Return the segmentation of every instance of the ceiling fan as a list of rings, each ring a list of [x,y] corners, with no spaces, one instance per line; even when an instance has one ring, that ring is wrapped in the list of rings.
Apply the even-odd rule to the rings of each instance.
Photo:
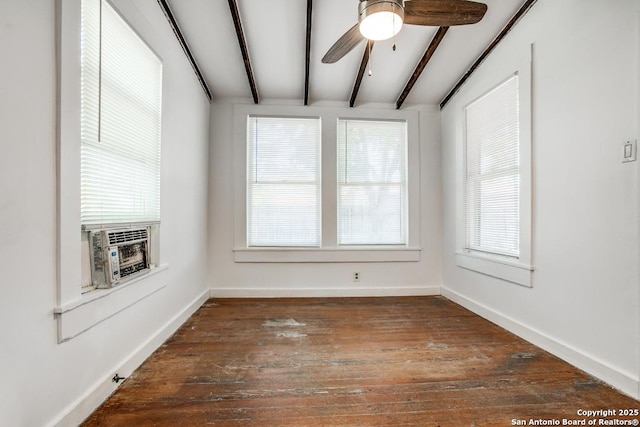
[[[358,22],[334,43],[322,59],[322,63],[335,63],[359,44],[365,39],[378,41],[388,39],[396,35],[400,30],[403,24],[429,26],[449,26],[473,24],[479,22],[483,17],[487,9],[487,4],[465,0],[360,0],[358,8]]]

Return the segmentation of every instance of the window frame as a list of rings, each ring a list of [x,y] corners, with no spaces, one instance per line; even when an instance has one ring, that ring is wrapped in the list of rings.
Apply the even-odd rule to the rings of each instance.
[[[341,154],[339,152],[336,160],[338,163],[338,174],[337,183],[338,193],[336,201],[338,207],[337,230],[338,245],[341,247],[358,246],[366,246],[377,247],[406,245],[408,241],[409,230],[408,229],[408,215],[407,211],[408,195],[408,161],[407,157],[408,147],[408,124],[406,120],[374,119],[348,119],[340,117],[338,120],[338,129],[340,134],[342,121],[344,124],[346,134],[346,128],[350,122],[360,122],[392,124],[403,124],[404,141],[404,147],[402,147],[402,160],[401,171],[403,175],[399,182],[386,181],[370,182],[364,182],[353,184],[347,181],[346,163],[344,173],[340,166],[340,160]],[[400,240],[403,242],[389,243],[344,243],[340,242],[342,229],[341,227],[340,208],[340,190],[351,186],[362,187],[387,186],[394,186],[399,187],[401,196],[400,210],[399,214],[401,223],[400,228]],[[344,140],[345,145],[344,150],[348,152],[348,141]],[[337,136],[337,145],[340,149],[340,136]],[[344,162],[349,160],[345,157]]]
[[[82,246],[82,229],[80,212],[81,104],[81,0],[65,0],[56,2],[57,26],[56,36],[57,52],[57,98],[58,102],[57,165],[57,251],[56,305],[53,310],[57,325],[59,344],[70,340],[116,314],[166,287],[167,264],[161,264],[144,275],[112,288],[89,290],[83,289],[82,266],[83,259]],[[135,32],[136,26],[125,20]],[[119,14],[124,17],[120,10],[110,3]],[[161,182],[163,173],[161,168]]]
[[[499,78],[486,79],[477,86],[483,89],[468,93],[461,102],[462,107],[460,112],[457,156],[456,213],[456,264],[460,267],[508,282],[527,287],[533,287],[532,208],[533,191],[532,180],[532,90],[532,73],[533,59],[531,47],[516,64],[515,69],[507,70]],[[490,92],[511,78],[514,74],[518,74],[519,118],[519,160],[520,164],[519,225],[519,258],[466,249],[466,241],[464,195],[465,190],[464,186],[466,135],[465,113],[466,107]]]
[[[420,174],[419,153],[420,147],[419,112],[414,110],[360,109],[355,110],[342,107],[323,107],[309,106],[301,110],[299,106],[283,105],[263,105],[235,104],[233,113],[234,169],[234,205],[235,213],[233,254],[235,262],[266,263],[385,262],[414,262],[420,260]],[[247,177],[246,162],[246,119],[250,115],[259,116],[309,117],[320,117],[321,121],[321,222],[321,246],[317,248],[265,247],[248,247],[246,231],[247,207],[246,181]],[[367,245],[341,246],[337,243],[337,124],[339,118],[355,120],[403,120],[407,122],[408,216],[408,240],[406,245]]]
[[[317,218],[317,241],[312,244],[295,244],[295,243],[272,245],[253,243],[250,242],[249,232],[247,232],[247,246],[253,248],[269,247],[288,248],[296,247],[307,248],[314,248],[322,246],[322,231],[321,227],[322,219],[321,211],[322,187],[322,160],[321,156],[322,136],[321,128],[322,124],[320,117],[302,117],[254,115],[248,115],[246,124],[247,136],[245,144],[256,143],[250,141],[250,131],[249,120],[256,120],[256,124],[253,126],[258,126],[257,120],[261,119],[281,119],[285,120],[292,119],[296,119],[312,121],[316,122],[318,134],[317,145],[314,149],[316,152],[317,173],[316,180],[305,183],[312,184],[316,187],[315,192],[317,196],[317,206],[316,210]],[[251,170],[251,166],[256,160],[256,155],[247,151],[246,159],[247,163],[247,177],[246,181],[247,187],[247,204],[251,202],[250,189],[258,184],[268,182],[258,180],[251,182],[250,178],[254,176],[255,170]],[[276,185],[291,184],[290,181],[271,182]],[[247,230],[249,229],[251,222],[249,213],[247,216]],[[295,184],[302,184],[299,181]],[[247,213],[251,210],[247,209]]]

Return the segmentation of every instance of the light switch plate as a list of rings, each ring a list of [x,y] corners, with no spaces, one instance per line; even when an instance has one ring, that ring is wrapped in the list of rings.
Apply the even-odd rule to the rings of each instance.
[[[627,141],[623,143],[623,163],[628,162],[636,161],[637,157],[637,139],[632,141]]]

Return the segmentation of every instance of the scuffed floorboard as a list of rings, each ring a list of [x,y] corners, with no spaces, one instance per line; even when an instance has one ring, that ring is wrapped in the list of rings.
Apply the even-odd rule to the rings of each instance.
[[[211,299],[164,344],[85,422],[84,426],[393,426],[488,427],[529,425],[530,420],[580,420],[591,421],[599,418],[580,416],[577,410],[620,409],[639,409],[640,404],[551,355],[441,297],[404,297],[396,298],[286,299]],[[620,421],[640,418],[616,416]]]

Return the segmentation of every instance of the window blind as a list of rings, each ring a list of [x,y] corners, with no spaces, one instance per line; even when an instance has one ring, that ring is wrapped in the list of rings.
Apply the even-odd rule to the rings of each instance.
[[[82,0],[81,69],[81,218],[82,224],[95,224],[155,221],[160,221],[160,150],[162,62],[108,3],[101,0]]]
[[[514,257],[519,257],[519,197],[520,193],[519,148],[519,112],[518,77],[515,75],[483,97],[466,107],[466,139],[464,197],[466,249]]]
[[[407,234],[407,127],[405,121],[382,121],[348,120],[339,119],[337,140],[338,164],[338,241],[339,245],[367,245],[406,244]]]
[[[316,247],[320,245],[320,118],[256,117],[250,115],[247,126],[247,182],[247,246],[303,246]]]

